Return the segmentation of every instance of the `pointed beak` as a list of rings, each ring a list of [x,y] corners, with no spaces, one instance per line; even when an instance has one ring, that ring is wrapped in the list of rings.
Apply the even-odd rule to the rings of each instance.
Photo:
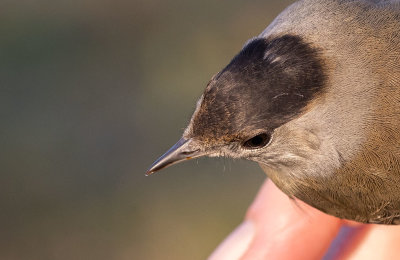
[[[153,173],[169,166],[183,161],[202,156],[203,154],[192,139],[181,138],[175,145],[170,148],[167,152],[154,162],[148,170],[146,176],[153,174]]]

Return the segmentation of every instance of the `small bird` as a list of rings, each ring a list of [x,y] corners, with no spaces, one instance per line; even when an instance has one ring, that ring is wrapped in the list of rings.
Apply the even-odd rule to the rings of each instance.
[[[400,224],[400,2],[395,0],[303,0],[296,2],[287,8],[258,36],[249,40],[228,65],[210,80],[181,139],[149,168],[148,175],[168,166],[185,160],[202,156],[241,158],[257,162],[273,182],[291,198],[297,198],[326,213],[337,217],[365,223]]]

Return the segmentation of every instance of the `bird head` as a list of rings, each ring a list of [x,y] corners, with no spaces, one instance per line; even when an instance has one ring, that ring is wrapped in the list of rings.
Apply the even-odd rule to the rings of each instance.
[[[303,158],[305,149],[302,140],[304,133],[293,131],[284,126],[305,114],[315,100],[323,94],[326,79],[323,60],[319,49],[306,42],[299,36],[286,34],[278,37],[260,38],[251,39],[223,70],[218,73],[211,79],[197,104],[196,109],[181,139],[152,165],[148,171],[148,175],[168,166],[185,160],[202,156],[222,156],[247,159],[268,165],[291,164],[290,158]]]

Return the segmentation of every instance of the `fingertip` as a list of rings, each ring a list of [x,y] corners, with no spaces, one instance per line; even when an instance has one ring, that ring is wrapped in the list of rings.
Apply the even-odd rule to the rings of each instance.
[[[255,229],[253,221],[247,220],[242,223],[217,247],[208,259],[209,260],[236,260],[240,259],[247,250],[254,237],[255,233]]]

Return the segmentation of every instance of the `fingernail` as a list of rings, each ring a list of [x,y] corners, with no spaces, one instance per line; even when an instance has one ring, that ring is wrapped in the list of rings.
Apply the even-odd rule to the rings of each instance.
[[[241,224],[221,243],[214,251],[208,259],[209,260],[236,260],[241,258],[248,248],[253,239],[255,234],[255,230],[254,225],[251,220],[246,220]]]

